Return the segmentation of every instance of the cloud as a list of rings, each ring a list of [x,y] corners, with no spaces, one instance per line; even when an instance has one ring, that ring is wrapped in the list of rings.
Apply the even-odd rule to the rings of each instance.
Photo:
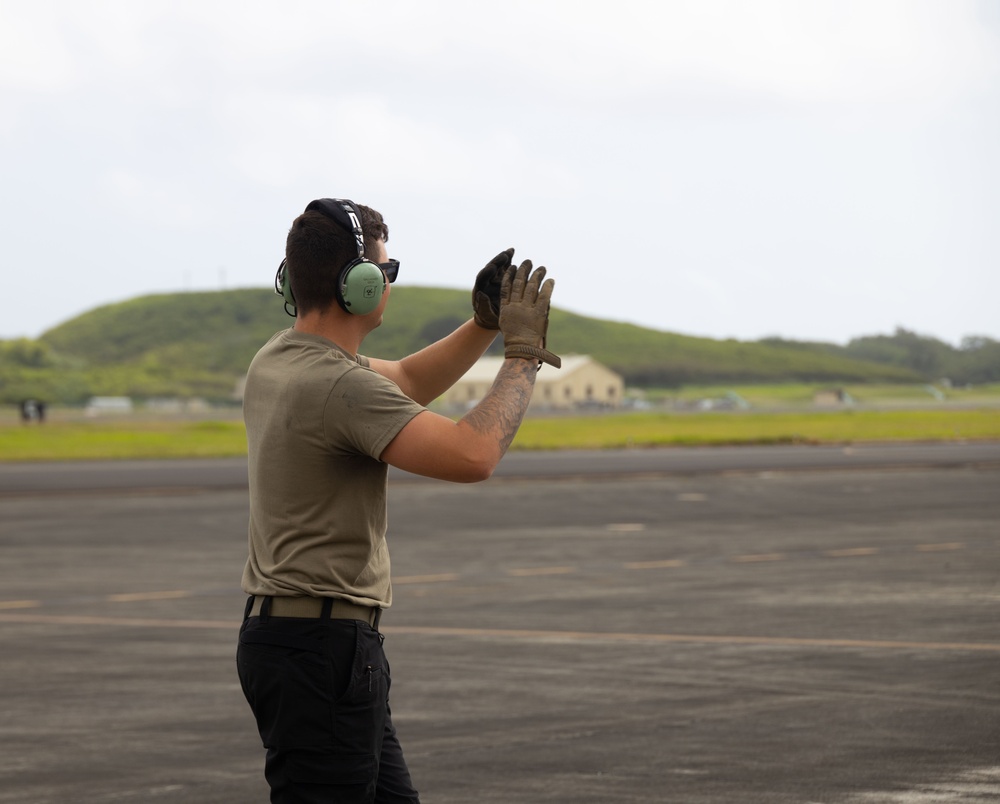
[[[980,24],[974,3],[909,0],[832,0],[805,3],[776,0],[678,0],[655,3],[633,0],[615,2],[515,0],[492,6],[449,0],[384,0],[377,5],[302,1],[283,4],[213,1],[194,3],[105,2],[4,3],[0,10],[0,83],[31,89],[66,89],[76,84],[106,81],[111,73],[126,81],[182,82],[187,89],[211,89],[197,69],[207,61],[228,78],[294,86],[309,79],[307,67],[318,68],[332,93],[347,93],[368,72],[381,76],[385,67],[440,75],[460,69],[476,80],[512,81],[524,89],[590,99],[637,94],[695,83],[701,88],[811,102],[925,96],[994,79],[998,68],[996,38]]]
[[[393,109],[385,99],[375,95],[318,96],[312,95],[251,93],[230,99],[223,111],[223,123],[238,143],[232,154],[233,165],[251,180],[274,187],[287,187],[305,181],[382,191],[398,187],[420,188],[421,192],[477,197],[507,191],[529,183],[557,196],[575,191],[578,183],[568,168],[531,154],[511,129],[463,133],[430,117],[422,119]]]
[[[73,64],[74,60],[65,36],[52,23],[53,12],[28,4],[4,3],[0,8],[0,88],[6,92],[48,92],[68,89],[74,82]]]
[[[831,0],[805,3],[776,0],[689,0],[678,2],[536,2],[517,0],[489,7],[440,2],[422,3],[417,17],[407,3],[383,3],[379,37],[386,44],[386,59],[401,53],[400,64],[412,59],[443,68],[460,65],[478,77],[512,75],[520,87],[556,98],[570,96],[578,101],[689,92],[813,103],[925,98],[984,84],[998,75],[996,40],[979,23],[974,3],[903,0]]]
[[[107,204],[107,210],[116,212],[116,217],[123,216],[142,222],[147,226],[159,229],[201,229],[214,217],[211,207],[187,186],[159,175],[153,176],[141,174],[126,168],[115,167],[98,178],[98,187],[104,196],[101,200]]]
[[[47,235],[41,223],[53,193],[77,205],[77,240],[50,261],[82,270],[116,250],[118,293],[165,287],[194,256],[254,282],[268,272],[288,221],[311,198],[335,192],[373,204],[392,216],[393,243],[415,268],[406,280],[460,286],[485,242],[489,251],[511,245],[558,270],[559,300],[589,314],[605,309],[592,291],[623,258],[656,261],[656,286],[620,315],[698,332],[806,334],[819,323],[851,334],[850,323],[792,311],[799,296],[863,282],[874,291],[868,321],[916,271],[921,295],[934,300],[943,265],[974,298],[948,326],[936,308],[921,314],[936,326],[985,330],[997,275],[988,268],[996,247],[999,49],[996,4],[943,0],[615,0],[510,0],[500,5],[448,0],[341,1],[123,0],[0,0],[0,133],[9,261],[24,261]],[[101,302],[104,289],[87,287],[50,308],[55,317]],[[4,323],[13,332],[47,323],[12,309]],[[448,258],[441,257],[441,221],[447,221]],[[131,266],[132,254],[142,252],[142,271]]]

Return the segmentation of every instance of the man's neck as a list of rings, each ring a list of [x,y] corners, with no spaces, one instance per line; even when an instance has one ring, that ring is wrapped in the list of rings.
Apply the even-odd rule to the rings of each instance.
[[[359,326],[362,322],[354,318],[346,318],[331,312],[318,312],[314,311],[297,317],[293,328],[297,331],[319,336],[331,341],[352,355],[356,355],[364,338],[367,333]]]

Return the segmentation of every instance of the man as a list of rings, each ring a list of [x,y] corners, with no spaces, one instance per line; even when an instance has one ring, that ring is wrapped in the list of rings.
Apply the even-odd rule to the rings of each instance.
[[[499,254],[478,274],[473,292],[474,316],[447,337],[397,362],[359,356],[363,338],[381,323],[400,264],[387,258],[388,229],[378,212],[343,199],[321,199],[310,203],[290,228],[276,286],[296,315],[294,327],[276,334],[252,360],[245,387],[244,410],[249,449],[249,556],[241,583],[248,599],[237,655],[239,676],[266,750],[265,772],[273,802],[418,802],[392,723],[388,707],[389,673],[378,628],[381,612],[392,604],[386,537],[387,465],[447,481],[472,482],[488,478],[508,448],[524,416],[541,361],[558,366],[560,359],[544,348],[552,283],[528,261],[512,268],[513,248]],[[506,358],[488,395],[457,423],[424,407],[453,385],[487,349],[499,332],[503,334]]]

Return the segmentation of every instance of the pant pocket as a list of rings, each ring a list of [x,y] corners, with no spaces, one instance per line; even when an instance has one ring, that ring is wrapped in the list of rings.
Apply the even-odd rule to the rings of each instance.
[[[237,655],[237,664],[242,687],[255,717],[263,744],[268,748],[318,748],[332,745],[333,673],[329,663],[323,655],[307,651],[291,650],[241,642]]]
[[[354,659],[350,684],[343,695],[335,700],[333,707],[333,729],[338,747],[346,753],[358,754],[371,752],[377,756],[380,752],[387,716],[389,678],[384,654],[379,636],[376,632],[368,632],[364,626],[358,626],[357,647]]]

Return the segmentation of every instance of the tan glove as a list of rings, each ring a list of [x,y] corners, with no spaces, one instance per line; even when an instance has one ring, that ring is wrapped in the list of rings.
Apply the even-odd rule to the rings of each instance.
[[[516,270],[508,270],[503,277],[500,298],[499,328],[504,338],[505,357],[536,359],[559,368],[562,359],[545,348],[551,294],[554,287],[554,280],[550,279],[541,284],[547,270],[543,266],[531,273],[532,263],[526,259]]]

